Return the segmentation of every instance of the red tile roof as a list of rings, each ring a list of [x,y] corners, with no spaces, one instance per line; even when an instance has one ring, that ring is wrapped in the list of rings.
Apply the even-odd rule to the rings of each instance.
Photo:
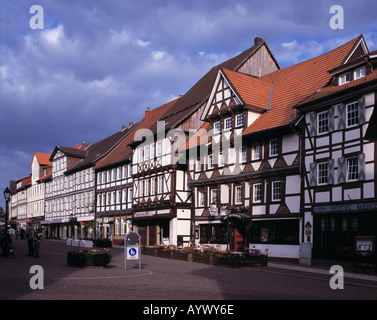
[[[36,152],[34,152],[35,157],[36,157],[38,162],[40,165],[51,166],[52,164],[49,159],[51,155],[51,154],[42,153]]]
[[[351,81],[345,84],[337,86],[331,86],[323,87],[318,90],[314,93],[306,98],[297,105],[298,108],[308,103],[311,103],[315,101],[343,91],[346,90],[362,85],[374,80],[377,80],[377,70],[374,70],[374,71],[366,76],[356,80]]]
[[[225,76],[232,87],[238,94],[241,100],[243,100],[244,105],[254,106],[260,108],[267,110],[269,106],[270,95],[272,86],[272,84],[255,77],[223,68],[222,71]]]
[[[292,121],[295,115],[293,107],[317,90],[327,84],[332,76],[327,71],[340,65],[350,53],[362,36],[361,36],[333,50],[322,55],[292,66],[281,69],[259,78],[266,82],[273,83],[274,87],[272,97],[272,109],[264,113],[252,123],[249,127],[244,130],[243,135],[259,132],[287,125]]]

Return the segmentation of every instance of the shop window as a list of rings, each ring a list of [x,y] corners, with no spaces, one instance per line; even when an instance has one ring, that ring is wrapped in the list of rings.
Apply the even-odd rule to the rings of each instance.
[[[217,224],[204,224],[200,225],[200,243],[205,244],[226,244],[227,242],[226,236],[227,226],[225,223],[221,223]]]
[[[286,244],[299,244],[299,222],[295,220],[280,220],[278,221],[254,221],[251,231],[251,242],[256,243]]]

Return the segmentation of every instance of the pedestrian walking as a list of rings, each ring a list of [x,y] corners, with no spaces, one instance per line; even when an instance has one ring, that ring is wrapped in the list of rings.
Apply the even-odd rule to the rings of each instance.
[[[34,248],[34,256],[37,258],[39,258],[39,252],[40,242],[42,238],[42,234],[38,232],[36,232],[33,240]]]
[[[27,241],[28,247],[28,252],[27,256],[34,256],[34,245],[33,241],[34,237],[34,232],[31,226],[29,226],[27,231],[26,234]]]

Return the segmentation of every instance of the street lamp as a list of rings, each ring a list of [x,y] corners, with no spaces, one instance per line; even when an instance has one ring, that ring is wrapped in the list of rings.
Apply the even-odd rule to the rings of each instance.
[[[229,216],[231,213],[231,207],[228,205],[226,208],[227,225],[227,251],[229,255],[229,251],[230,235],[229,220]]]
[[[4,196],[6,203],[5,221],[5,234],[7,234],[8,228],[8,217],[9,213],[8,209],[8,205],[10,197],[10,191],[8,187],[4,190]]]

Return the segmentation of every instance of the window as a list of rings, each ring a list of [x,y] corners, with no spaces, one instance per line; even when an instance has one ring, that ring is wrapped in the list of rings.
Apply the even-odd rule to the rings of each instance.
[[[217,191],[219,190],[215,189],[211,189],[211,204],[217,204]]]
[[[345,107],[347,107],[347,127],[351,127],[359,124],[359,112],[358,103],[356,102],[354,103],[349,104]]]
[[[236,127],[238,127],[243,126],[244,122],[244,114],[239,114],[237,115],[236,116]]]
[[[145,181],[145,193],[144,191],[145,196],[149,196],[150,186],[150,181],[151,180],[147,179]]]
[[[317,122],[318,134],[320,134],[327,133],[329,129],[329,116],[328,111],[324,111],[317,114]]]
[[[347,159],[347,181],[357,181],[359,178],[359,172],[358,159],[357,157],[355,158],[351,158]]]
[[[218,158],[218,163],[219,161],[218,165],[221,167],[225,165],[225,156],[223,152],[220,152]]]
[[[156,156],[158,157],[162,155],[162,141],[157,141],[156,146]]]
[[[261,158],[260,149],[260,145],[258,144],[254,144],[252,147],[252,160],[259,160]]]
[[[279,152],[279,143],[278,139],[274,139],[270,141],[270,156],[277,156]]]
[[[230,130],[232,127],[232,118],[226,118],[224,122],[224,130]]]
[[[235,191],[235,204],[241,204],[242,202],[242,186],[236,186]]]
[[[123,203],[126,203],[127,201],[127,189],[123,189]]]
[[[214,128],[213,126],[214,130],[214,134],[220,133],[221,131],[221,122],[219,121],[214,123]]]
[[[245,147],[243,147],[241,151],[241,162],[243,163],[247,161],[247,148]]]
[[[156,191],[156,177],[152,177],[151,180],[151,195],[155,195]]]
[[[253,185],[253,202],[256,203],[260,203],[262,200],[262,184],[260,183],[258,183]]]
[[[339,85],[342,85],[350,81],[350,73],[346,73],[339,76]]]
[[[276,181],[272,182],[272,201],[280,201],[281,199],[281,181]]]
[[[366,74],[366,67],[362,67],[357,69],[354,71],[354,80],[364,77]]]
[[[139,183],[139,188],[138,193],[139,197],[142,197],[144,192],[144,180],[140,180]]]
[[[150,160],[149,159],[150,151],[150,146],[148,145],[149,146],[145,146],[144,149],[144,156],[146,161]]]
[[[211,153],[209,156],[208,154],[208,169],[212,169],[214,167],[213,156]]]
[[[155,143],[152,143],[150,146],[150,159],[154,159],[155,155]]]
[[[139,151],[139,163],[144,161],[144,148],[140,148]]]
[[[318,166],[318,185],[324,185],[328,183],[328,163],[326,162],[324,163],[319,163]]]
[[[118,190],[117,193],[117,199],[116,203],[118,204],[121,203],[122,194],[122,190]]]
[[[163,176],[161,175],[159,176],[158,177],[158,186],[157,193],[159,194],[163,193]]]
[[[201,167],[202,163],[201,164],[201,159],[199,156],[196,161],[196,171],[201,171]]]
[[[126,178],[128,173],[128,170],[127,165],[123,165],[123,178]]]
[[[198,193],[198,206],[200,207],[204,207],[205,203],[205,199],[204,192],[203,190],[199,190]]]

